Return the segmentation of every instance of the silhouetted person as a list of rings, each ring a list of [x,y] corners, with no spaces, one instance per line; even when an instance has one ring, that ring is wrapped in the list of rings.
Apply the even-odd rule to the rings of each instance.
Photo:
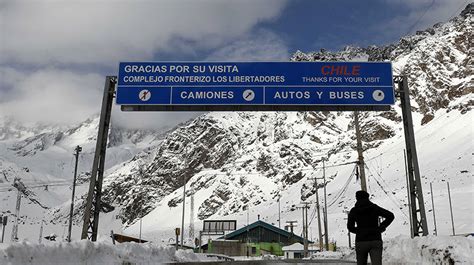
[[[382,257],[383,243],[381,235],[391,223],[394,219],[393,213],[376,205],[369,201],[369,194],[366,192],[361,190],[356,192],[356,203],[349,213],[347,227],[349,231],[356,234],[356,250],[357,264],[367,264],[368,253],[370,254],[371,260],[371,264],[377,265],[382,263]],[[379,224],[379,217],[385,218],[385,220]]]

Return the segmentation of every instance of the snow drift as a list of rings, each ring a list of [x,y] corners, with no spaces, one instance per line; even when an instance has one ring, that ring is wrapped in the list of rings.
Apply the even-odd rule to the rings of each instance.
[[[413,239],[403,236],[398,236],[387,242],[384,242],[383,262],[387,264],[472,264],[474,257],[474,237],[468,237],[436,236],[432,236],[418,237]]]
[[[195,261],[200,259],[192,251],[176,250],[172,247],[162,246],[150,243],[141,244],[133,243],[125,243],[114,245],[104,242],[93,242],[86,240],[82,240],[70,243],[55,243],[37,244],[24,241],[24,242],[12,244],[0,244],[0,264],[9,265],[24,265],[29,264],[42,265],[79,264],[83,265],[92,264],[161,264],[174,262]]]

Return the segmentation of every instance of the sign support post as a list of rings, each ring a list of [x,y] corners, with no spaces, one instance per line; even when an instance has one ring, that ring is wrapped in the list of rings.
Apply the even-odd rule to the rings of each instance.
[[[90,239],[92,242],[97,240],[99,218],[99,214],[101,207],[102,183],[103,182],[104,166],[106,153],[107,139],[109,128],[112,107],[115,90],[115,85],[117,81],[117,76],[106,76],[101,112],[99,124],[99,128],[95,152],[89,187],[84,214],[84,221],[82,230],[81,239]]]
[[[425,236],[428,235],[428,229],[424,204],[421,180],[416,147],[414,133],[409,91],[407,80],[407,76],[399,76],[394,78],[394,82],[398,83],[399,93],[401,104],[406,147],[407,159],[409,190],[409,195],[411,207],[412,228],[412,237],[421,235]]]

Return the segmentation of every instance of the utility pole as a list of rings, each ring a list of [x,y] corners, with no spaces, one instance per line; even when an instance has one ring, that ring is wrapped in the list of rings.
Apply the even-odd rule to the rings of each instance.
[[[361,190],[367,191],[367,186],[366,182],[365,169],[363,153],[361,134],[359,124],[359,112],[355,110],[354,115],[354,121],[356,134],[357,142],[358,161],[358,165],[360,174],[361,186]]]
[[[249,241],[250,243],[249,238],[249,206],[251,205],[247,204],[247,220],[246,233],[247,231],[246,242],[247,240],[246,249],[247,257],[251,256],[250,255],[249,250]]]
[[[142,217],[140,217],[139,224],[139,243],[143,242],[142,241],[141,239],[142,237]]]
[[[287,221],[285,222],[289,225],[286,225],[290,228],[290,232],[293,236],[294,232],[294,227],[297,225],[294,225],[298,222],[296,221]]]
[[[75,159],[75,164],[74,173],[72,190],[72,194],[71,203],[69,220],[68,235],[68,242],[71,242],[72,222],[74,206],[75,190],[76,181],[77,175],[77,171],[79,154],[82,150],[82,146],[81,148],[78,144],[75,149],[75,155],[74,153]]]
[[[326,251],[329,251],[329,244],[327,230],[327,210],[324,206],[322,209],[323,213],[323,219],[324,231],[324,235],[325,247]]]
[[[323,157],[322,161],[323,165],[323,171],[324,191],[324,203],[323,216],[324,226],[325,244],[326,250],[329,251],[328,232],[328,220],[327,216],[328,212],[327,203],[327,196],[326,187],[327,185],[325,171],[325,160]]]
[[[309,179],[314,179],[315,182],[314,183],[315,190],[316,204],[317,216],[318,228],[319,242],[320,250],[323,250],[323,240],[321,223],[320,210],[318,187],[317,178],[311,178]]]
[[[278,225],[280,226],[278,226],[281,230],[281,210],[280,206],[281,207],[280,203],[281,199],[281,195],[279,192],[278,197]],[[280,246],[281,244],[281,237],[279,233],[278,235],[278,242]]]
[[[44,220],[42,218],[41,223],[39,237],[39,243],[40,245],[42,241],[43,229]]]
[[[280,230],[281,228],[281,210],[280,206],[281,207],[280,203],[281,199],[281,195],[279,193],[278,202],[278,222]]]
[[[2,235],[0,244],[1,243],[5,242],[4,241],[5,229],[7,224],[8,218],[7,220],[7,216],[3,216],[0,221],[2,222]]]
[[[184,246],[184,225],[185,211],[185,207],[186,189],[186,173],[184,173],[183,176],[183,200],[182,216],[181,233],[181,248],[185,247]]]
[[[194,189],[192,188],[191,187],[190,205],[190,216],[189,233],[189,238],[190,238],[193,243],[195,238],[194,225]]]
[[[305,211],[305,222],[306,220],[305,227],[306,227],[305,230],[306,246],[306,255],[309,256],[308,247],[309,242],[308,241],[308,229],[309,231],[308,226],[309,228],[308,221],[308,209],[310,208],[309,205],[306,204]]]
[[[305,221],[304,206],[302,207],[298,207],[296,208],[301,208],[302,212],[302,234],[301,234],[303,238],[304,252],[304,257],[306,257],[306,253],[307,249],[306,248],[307,240],[305,234]]]
[[[449,182],[447,182],[448,195],[450,208],[451,218],[452,228],[453,234],[452,234],[454,237],[455,233],[454,220],[453,216],[453,212],[451,198]]]
[[[294,228],[296,225],[294,224],[298,222],[296,221],[286,221],[285,230],[290,229],[290,235],[288,239],[288,242],[291,244],[293,241],[294,232]]]
[[[16,205],[16,216],[14,224],[12,231],[11,240],[11,242],[16,242],[18,239],[18,226],[20,215],[21,198],[21,194],[25,192],[26,188],[24,184],[21,182],[20,178],[16,178],[15,177],[13,186],[18,190]]]
[[[430,181],[430,189],[431,193],[432,207],[433,214],[434,226],[434,235],[437,236],[437,231],[436,218],[435,211],[434,198],[432,186],[432,184]]]
[[[302,202],[303,206],[296,208],[301,208],[302,210],[302,234],[304,241],[304,256],[307,257],[308,255],[308,227],[307,208],[309,208],[308,204],[311,204],[308,202]]]

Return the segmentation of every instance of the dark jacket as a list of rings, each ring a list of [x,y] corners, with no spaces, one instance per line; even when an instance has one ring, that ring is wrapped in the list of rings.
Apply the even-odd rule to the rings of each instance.
[[[367,199],[363,199],[356,202],[355,207],[353,207],[349,213],[347,227],[349,231],[356,234],[355,242],[364,241],[382,241],[381,233],[389,226],[394,219],[393,213],[374,204]],[[379,217],[385,218],[385,220],[379,224]],[[354,225],[357,224],[357,227]]]

